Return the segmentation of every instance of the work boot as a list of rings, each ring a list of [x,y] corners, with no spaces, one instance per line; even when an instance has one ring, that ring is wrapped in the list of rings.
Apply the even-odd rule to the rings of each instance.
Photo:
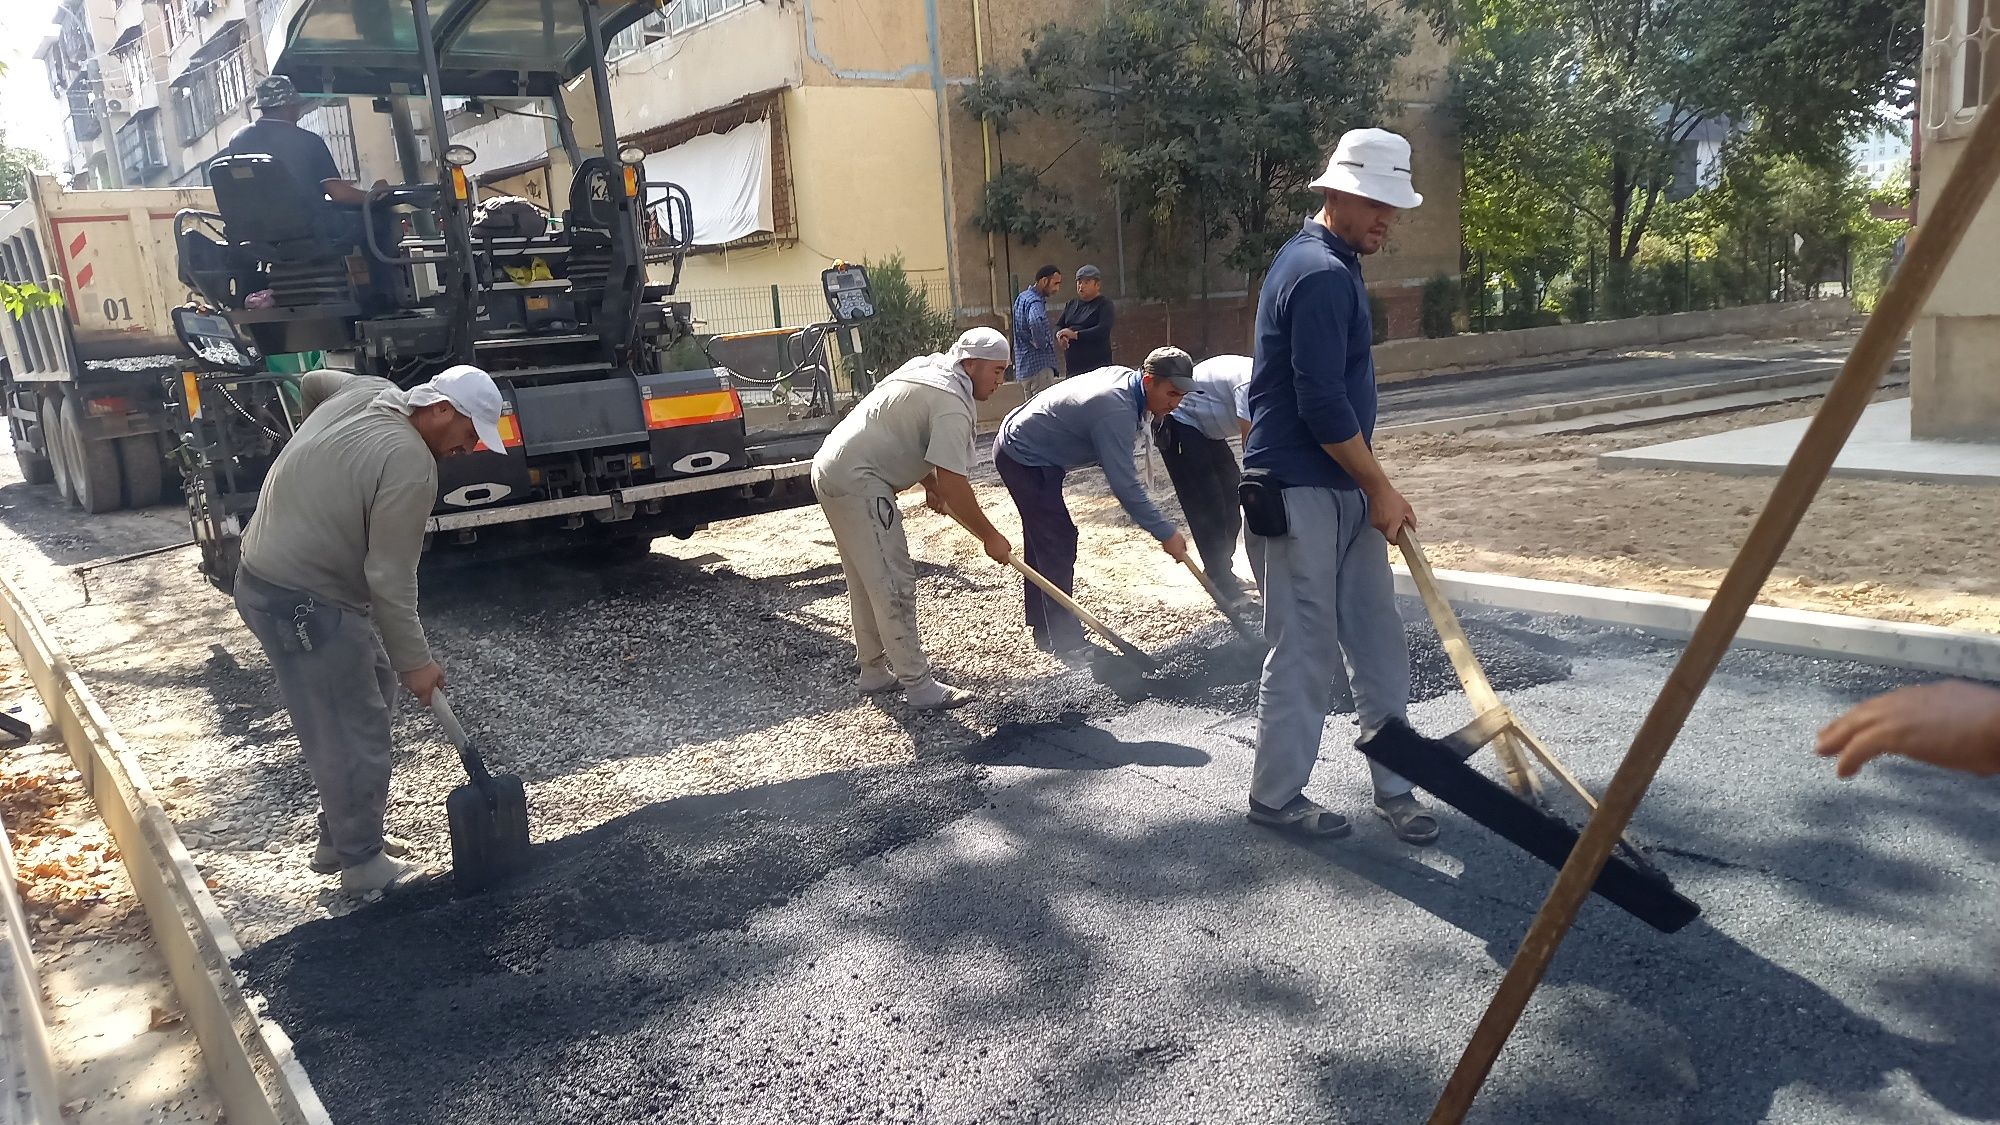
[[[872,695],[891,690],[898,686],[898,678],[885,662],[863,666],[855,682],[856,691],[862,695]]]
[[[419,864],[394,858],[384,853],[378,853],[361,863],[346,868],[340,872],[341,890],[346,894],[359,897],[375,891],[388,893],[419,885],[427,881],[432,874]]]
[[[973,702],[977,697],[974,693],[939,682],[931,676],[927,676],[907,689],[904,695],[909,703],[920,710],[937,711],[952,709]]]
[[[317,874],[330,875],[341,871],[340,860],[330,841],[322,837],[316,847],[309,865],[310,870]],[[382,852],[394,858],[402,858],[410,852],[410,844],[402,839],[386,835],[383,838]]]

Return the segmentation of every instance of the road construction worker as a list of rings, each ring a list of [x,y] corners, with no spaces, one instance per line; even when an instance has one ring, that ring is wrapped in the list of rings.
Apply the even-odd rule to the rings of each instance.
[[[1968,681],[1949,681],[1901,688],[1860,703],[1826,726],[1819,734],[1816,750],[1822,756],[1835,758],[1838,777],[1854,777],[1866,763],[1884,754],[1902,756],[1929,764],[1979,776],[2000,776],[2000,687]]]
[[[974,700],[973,693],[937,681],[921,644],[917,620],[915,576],[896,495],[921,483],[929,507],[960,519],[995,561],[1006,562],[1012,545],[985,517],[967,477],[974,461],[976,403],[990,398],[1004,378],[1010,359],[1008,339],[992,328],[975,328],[964,333],[947,352],[913,358],[882,381],[831,432],[813,461],[811,483],[834,535],[846,579],[859,672],[855,687],[864,695],[901,689],[910,705],[929,711],[956,707]]]
[[[1129,516],[1161,543],[1162,549],[1177,560],[1186,557],[1187,539],[1153,503],[1139,479],[1134,456],[1135,440],[1146,417],[1167,416],[1194,387],[1192,358],[1178,348],[1162,347],[1149,354],[1141,370],[1113,366],[1070,377],[1012,410],[1003,421],[995,444],[995,465],[1020,514],[1024,539],[1023,561],[1067,594],[1073,590],[1078,534],[1062,493],[1067,471],[1093,464],[1101,467],[1111,491]],[[1037,647],[1075,663],[1094,652],[1075,616],[1046,597],[1036,585],[1024,582],[1026,617]]]
[[[1312,835],[1345,836],[1349,822],[1305,797],[1344,653],[1362,729],[1405,717],[1410,688],[1409,658],[1388,561],[1388,543],[1416,517],[1370,449],[1377,405],[1368,299],[1360,259],[1381,249],[1397,214],[1422,202],[1411,181],[1410,145],[1401,135],[1364,128],[1343,135],[1323,175],[1311,184],[1324,205],[1277,253],[1262,286],[1256,311],[1254,364],[1247,395],[1252,421],[1244,455],[1246,524],[1264,555],[1265,632],[1272,645],[1260,678],[1257,741],[1248,816],[1254,822]],[[1437,838],[1439,825],[1402,777],[1372,763],[1376,811],[1405,843],[1428,844]]]
[[[384,814],[391,769],[391,715],[400,684],[427,705],[446,677],[428,645],[417,610],[417,571],[427,519],[436,501],[439,459],[472,451],[477,443],[501,450],[502,395],[485,371],[460,364],[407,391],[382,378],[325,370],[310,372],[299,381],[305,419],[270,469],[243,540],[234,594],[238,611],[269,659],[320,801],[319,836],[311,867],[322,874],[339,873],[342,890],[352,894],[391,890],[421,880],[424,869],[401,858],[407,846],[384,836]]]
[[[1219,355],[1195,364],[1192,371],[1197,393],[1188,395],[1172,413],[1154,422],[1155,442],[1173,485],[1206,572],[1224,598],[1240,608],[1248,598],[1232,567],[1242,525],[1239,494],[1241,475],[1231,440],[1248,436],[1247,388],[1253,361],[1249,356]]]

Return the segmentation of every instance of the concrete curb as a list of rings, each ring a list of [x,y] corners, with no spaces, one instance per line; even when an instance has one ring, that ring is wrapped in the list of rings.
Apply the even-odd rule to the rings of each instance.
[[[0,1090],[12,1095],[0,1098],[0,1125],[59,1125],[62,1119],[60,1090],[47,1031],[40,978],[17,885],[15,860],[6,831],[0,831],[0,872],[4,872],[4,886],[0,886],[0,925],[7,931],[0,945]]]
[[[1569,420],[1586,416],[1684,403],[1735,393],[1787,388],[1820,382],[1830,382],[1841,366],[1841,360],[1815,361],[1811,368],[1734,380],[1725,380],[1658,390],[1567,401],[1486,413],[1383,426],[1377,432],[1387,435],[1441,432],[1456,432],[1515,425],[1528,425]],[[1889,373],[1908,373],[1907,359],[1892,363]],[[1900,385],[1885,381],[1884,386]]]
[[[257,1013],[230,964],[243,952],[141,767],[28,600],[13,583],[0,576],[0,619],[120,851],[190,1025],[198,1038],[206,1070],[232,1125],[333,1125],[282,1028]]]
[[[2000,682],[2000,636],[1827,613],[1755,605],[1738,632],[1735,643],[1750,648],[1837,659]],[[1701,599],[1605,587],[1439,569],[1436,574],[1446,598],[1461,605],[1571,616],[1681,638],[1689,637],[1709,602]],[[1416,597],[1416,589],[1401,564],[1394,566],[1397,592]]]

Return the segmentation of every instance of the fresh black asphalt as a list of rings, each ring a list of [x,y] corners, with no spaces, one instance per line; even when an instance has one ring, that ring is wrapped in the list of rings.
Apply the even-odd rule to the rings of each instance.
[[[1449,810],[1436,848],[1405,848],[1370,815],[1350,720],[1332,719],[1312,792],[1356,821],[1352,838],[1304,845],[1242,821],[1254,722],[1230,692],[1128,705],[1076,683],[982,741],[906,764],[666,802],[538,848],[536,871],[506,890],[460,901],[440,892],[307,925],[258,947],[240,967],[286,1028],[337,1123],[1412,1121],[1424,1118],[1553,874]],[[2000,789],[1905,763],[1884,763],[1846,784],[1809,753],[1813,730],[1847,703],[1900,681],[1875,669],[1740,651],[1726,661],[1641,810],[1633,831],[1705,916],[1676,936],[1662,936],[1597,900],[1587,906],[1473,1116],[1484,1122],[1845,1122],[1994,1120],[2000,1112],[1992,1043],[2000,1012],[1995,875],[2000,869]],[[1525,719],[1593,786],[1607,778],[1679,649],[1674,643],[1560,619],[1467,614],[1472,639]],[[1470,717],[1434,644],[1417,650],[1417,727],[1438,734]]]

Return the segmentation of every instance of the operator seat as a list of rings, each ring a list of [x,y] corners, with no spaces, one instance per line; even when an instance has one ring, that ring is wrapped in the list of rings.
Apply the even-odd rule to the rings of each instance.
[[[564,224],[571,248],[567,263],[567,275],[571,283],[571,292],[580,307],[593,307],[601,299],[610,268],[611,248],[610,232],[619,218],[619,195],[621,188],[617,170],[606,157],[594,156],[577,163],[571,182]]]
[[[351,230],[343,228],[339,214],[327,204],[317,185],[303,185],[286,166],[262,154],[220,156],[210,166],[211,181],[225,236],[235,250],[269,266],[269,285],[275,305],[285,308],[359,303],[345,263],[355,250]]]

